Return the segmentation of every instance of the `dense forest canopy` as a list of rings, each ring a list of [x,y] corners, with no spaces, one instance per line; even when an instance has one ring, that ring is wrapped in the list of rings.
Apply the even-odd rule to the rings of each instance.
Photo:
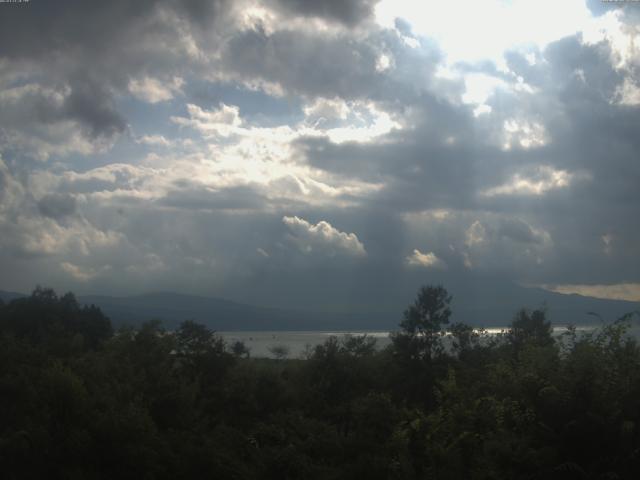
[[[516,312],[510,327],[503,335],[491,336],[462,324],[449,324],[451,297],[443,287],[422,287],[386,348],[376,350],[375,339],[365,336],[328,339],[301,359],[254,359],[240,342],[229,346],[218,334],[197,323],[186,320],[175,332],[167,332],[158,321],[113,332],[109,321],[98,308],[79,305],[72,293],[58,297],[52,290],[37,288],[30,297],[0,303],[0,464],[5,478],[55,478],[388,479],[637,478],[640,473],[640,348],[636,339],[628,334],[632,314],[582,334],[570,327],[561,337],[553,337],[544,310]]]

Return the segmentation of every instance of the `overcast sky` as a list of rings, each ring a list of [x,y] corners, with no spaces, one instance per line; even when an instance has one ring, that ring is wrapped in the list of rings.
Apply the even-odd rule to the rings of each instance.
[[[342,307],[390,303],[401,291],[412,297],[418,284],[508,281],[606,297],[640,299],[640,4],[576,0],[401,1],[397,0],[108,0],[34,0],[24,3],[0,3],[0,289],[29,291],[38,283],[80,293],[131,294],[162,290],[217,296],[266,305]]]

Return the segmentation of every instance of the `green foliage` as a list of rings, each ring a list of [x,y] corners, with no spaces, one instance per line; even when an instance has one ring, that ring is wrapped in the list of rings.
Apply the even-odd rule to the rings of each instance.
[[[440,332],[443,326],[449,323],[449,319],[451,311],[449,306],[452,298],[443,286],[425,286],[420,289],[414,304],[410,305],[404,313],[404,319],[400,324],[401,328],[408,334],[413,335],[428,335]]]
[[[230,347],[231,351],[234,356],[239,357],[249,358],[250,354],[250,350],[242,340],[236,340]]]
[[[376,349],[376,339],[365,334],[360,336],[347,334],[342,341],[342,349],[344,353],[357,357],[365,357],[374,354]]]
[[[281,344],[277,344],[279,345],[274,345],[268,348],[269,351],[273,357],[279,360],[282,360],[288,357],[290,353],[290,350],[288,346]]]
[[[535,310],[530,312],[522,308],[516,315],[507,334],[508,339],[517,351],[521,349],[527,344],[531,345],[546,346],[552,345],[555,341],[552,337],[552,327],[550,322],[546,320],[546,315],[544,310]]]
[[[96,306],[80,306],[72,292],[58,297],[53,290],[37,287],[29,297],[13,300],[1,310],[0,325],[2,330],[24,340],[41,344],[62,354],[66,353],[71,354],[76,350],[94,349],[111,336],[112,332],[111,323]]]
[[[442,353],[441,337],[445,335],[444,326],[449,323],[451,311],[449,306],[452,298],[443,286],[425,286],[420,289],[414,303],[405,310],[403,319],[400,324],[402,331],[394,334],[392,338],[397,353],[407,360],[429,360],[434,356]]]
[[[52,290],[38,288],[31,297],[0,305],[0,461],[4,478],[80,478],[365,479],[427,479],[638,478],[640,470],[640,345],[630,333],[631,315],[584,334],[573,328],[555,339],[543,311],[519,311],[504,336],[493,337],[462,324],[448,325],[451,298],[442,287],[424,287],[406,313],[401,329],[386,350],[376,350],[374,338],[363,336],[331,337],[308,352],[307,360],[249,358],[244,345],[228,346],[214,331],[188,320],[174,332],[165,331],[157,320],[112,334],[108,321],[97,308],[80,307],[71,293],[59,298]]]

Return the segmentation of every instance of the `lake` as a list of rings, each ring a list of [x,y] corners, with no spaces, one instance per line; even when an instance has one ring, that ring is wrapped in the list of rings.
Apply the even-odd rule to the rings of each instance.
[[[251,357],[274,357],[269,349],[273,347],[282,346],[288,348],[288,358],[304,358],[306,352],[323,343],[331,336],[342,338],[347,335],[366,335],[377,339],[377,348],[381,349],[390,343],[389,331],[227,331],[218,333],[230,344],[239,340],[243,342],[249,348]],[[506,330],[508,327],[491,327],[484,330],[490,335],[494,335]],[[555,336],[560,335],[567,330],[565,326],[557,326],[552,329]],[[577,327],[577,331],[587,331],[595,327],[589,326]]]
[[[306,351],[325,342],[331,336],[342,338],[347,335],[365,335],[376,338],[378,348],[382,348],[390,343],[388,331],[306,331],[234,331],[230,332],[217,332],[230,344],[239,340],[243,342],[249,348],[251,357],[273,357],[269,349],[275,346],[283,346],[289,349],[288,358],[303,358]]]

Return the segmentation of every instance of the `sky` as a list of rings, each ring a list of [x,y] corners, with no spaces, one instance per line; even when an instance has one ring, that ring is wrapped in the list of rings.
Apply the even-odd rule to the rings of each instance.
[[[345,309],[381,307],[412,296],[421,283],[500,285],[504,282],[609,298],[640,300],[640,56],[636,43],[640,27],[640,2],[488,0],[479,1],[341,0],[109,0],[35,0],[0,4],[0,289],[25,292],[39,284],[83,294],[131,295],[159,290],[221,297],[261,305]]]

